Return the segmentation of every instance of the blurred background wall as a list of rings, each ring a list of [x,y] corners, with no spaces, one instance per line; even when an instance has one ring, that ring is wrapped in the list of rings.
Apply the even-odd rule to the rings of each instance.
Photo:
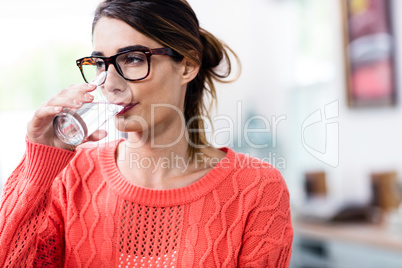
[[[347,204],[368,204],[372,198],[371,174],[391,171],[396,172],[397,182],[401,181],[402,167],[402,116],[400,87],[398,87],[397,106],[354,109],[347,106],[342,20],[340,0],[206,0],[200,1],[188,0],[197,14],[201,25],[229,45],[238,55],[242,63],[242,75],[235,83],[218,85],[218,108],[214,113],[213,122],[217,132],[214,141],[217,147],[230,146],[236,150],[256,156],[270,162],[282,172],[290,190],[292,205],[292,212],[295,217],[306,212],[305,174],[309,172],[321,171],[326,174],[327,194],[323,203],[328,209],[314,207],[318,212]],[[74,60],[91,53],[91,19],[98,0],[58,2],[47,0],[34,1],[22,0],[17,2],[0,2],[0,49],[2,56],[0,63],[0,187],[24,155],[26,125],[35,108],[69,84],[80,83],[82,79]],[[397,50],[402,52],[402,1],[391,1]],[[396,61],[398,66],[402,61],[402,53],[397,53]],[[397,84],[402,85],[401,77],[397,75]]]

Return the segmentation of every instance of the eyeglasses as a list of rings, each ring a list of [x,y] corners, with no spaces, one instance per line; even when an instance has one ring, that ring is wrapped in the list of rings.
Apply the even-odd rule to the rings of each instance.
[[[110,57],[98,56],[85,57],[77,60],[76,63],[80,70],[84,80],[88,83],[92,81],[99,74],[104,71],[107,71],[110,64],[113,64],[116,70],[125,80],[132,81],[137,81],[145,79],[150,74],[150,57],[153,55],[165,55],[175,57],[179,59],[184,57],[175,52],[170,48],[158,48],[156,49],[141,49],[129,50],[118,53]],[[99,84],[103,84],[107,78],[106,79]]]

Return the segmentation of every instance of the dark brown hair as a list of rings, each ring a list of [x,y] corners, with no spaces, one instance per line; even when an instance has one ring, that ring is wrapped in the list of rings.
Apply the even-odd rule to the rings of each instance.
[[[182,56],[186,57],[200,65],[200,69],[198,75],[188,84],[185,99],[184,115],[186,122],[188,128],[198,130],[189,132],[189,153],[190,157],[194,157],[201,147],[210,145],[204,133],[204,122],[202,118],[206,118],[210,119],[209,113],[211,105],[216,101],[216,93],[214,81],[225,82],[231,82],[224,79],[228,78],[232,70],[228,52],[232,53],[238,61],[236,54],[227,46],[220,41],[210,33],[200,27],[196,15],[186,0],[106,0],[100,3],[96,10],[92,27],[92,31],[100,18],[105,17],[117,19],[123,21],[131,26],[141,33],[167,47],[171,48]],[[208,106],[204,103],[204,98],[207,93],[211,101]]]

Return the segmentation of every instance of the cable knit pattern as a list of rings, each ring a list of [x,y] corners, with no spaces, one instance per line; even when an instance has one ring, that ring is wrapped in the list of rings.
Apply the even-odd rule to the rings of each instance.
[[[80,148],[72,152],[33,143],[27,140],[27,151],[21,163],[8,180],[4,188],[0,208],[0,267],[203,267],[289,267],[293,234],[290,217],[289,196],[285,182],[278,171],[270,165],[259,160],[233,151],[227,148],[223,149],[227,154],[207,175],[187,187],[168,190],[156,190],[139,187],[126,180],[118,170],[115,159],[115,152],[118,142],[106,144],[97,148]]]

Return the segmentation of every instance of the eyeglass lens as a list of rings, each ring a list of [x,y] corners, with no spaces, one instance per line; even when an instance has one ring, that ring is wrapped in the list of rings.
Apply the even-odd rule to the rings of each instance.
[[[147,76],[148,72],[148,60],[144,52],[137,51],[134,51],[121,54],[116,58],[116,66],[122,74],[124,78],[134,80],[141,79]],[[89,58],[85,58],[82,62],[82,70],[86,81],[92,81],[96,77],[102,72],[106,70],[106,64],[103,58],[91,57]]]

